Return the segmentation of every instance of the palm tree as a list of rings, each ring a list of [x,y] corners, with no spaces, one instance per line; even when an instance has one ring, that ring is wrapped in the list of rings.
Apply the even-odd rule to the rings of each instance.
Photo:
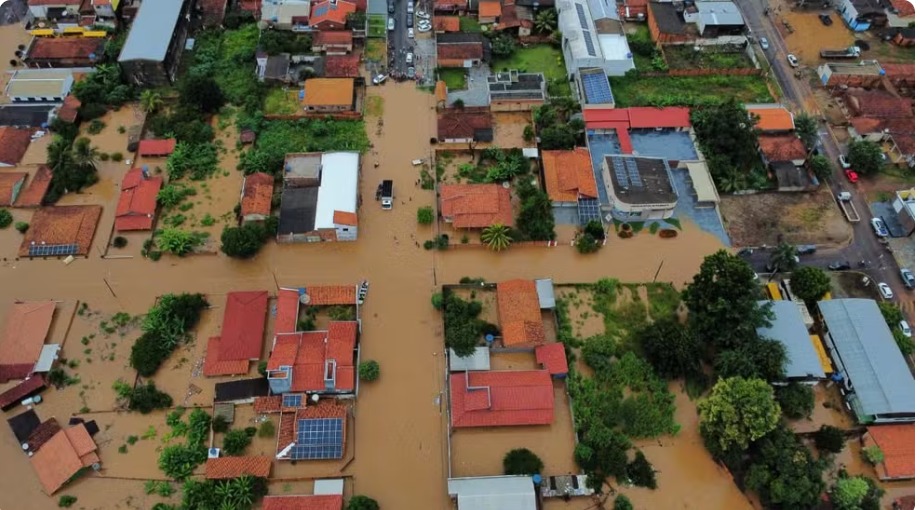
[[[551,33],[557,28],[557,19],[555,9],[546,9],[537,13],[534,22],[534,26],[539,32],[546,33]]]
[[[118,67],[112,64],[101,64],[95,67],[95,72],[105,85],[114,85],[118,81],[119,75],[119,71]]]
[[[795,129],[796,133],[808,150],[811,150],[817,140],[817,122],[815,118],[805,113],[797,115],[794,119]]]
[[[60,171],[72,161],[70,147],[66,140],[59,136],[55,136],[53,140],[49,145],[47,151],[47,163],[53,173]]]
[[[770,259],[770,264],[772,268],[778,272],[789,272],[796,268],[797,262],[796,250],[794,246],[784,242],[775,248],[771,254]]]
[[[140,97],[140,103],[142,110],[146,113],[154,113],[161,107],[163,102],[160,93],[153,90],[148,89],[143,91]]]
[[[74,144],[71,153],[72,161],[79,167],[96,169],[96,164],[98,161],[99,152],[97,148],[91,146],[89,138],[79,138]]]
[[[510,228],[500,224],[495,224],[483,229],[481,236],[481,241],[490,248],[495,251],[500,251],[509,247],[512,241],[510,237]]]

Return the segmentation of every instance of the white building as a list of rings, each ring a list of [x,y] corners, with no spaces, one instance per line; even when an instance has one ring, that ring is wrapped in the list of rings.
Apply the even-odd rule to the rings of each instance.
[[[333,241],[356,241],[358,236],[357,203],[360,157],[357,152],[323,152],[319,165],[315,165],[316,153],[299,155],[299,159],[304,159],[303,168],[293,168],[300,163],[288,156],[285,165],[285,183],[282,197],[277,240],[282,243]],[[287,179],[288,172],[299,172],[299,178]]]
[[[559,0],[556,5],[558,16],[558,27],[562,34],[562,48],[568,74],[572,78],[580,68],[602,68],[607,76],[622,76],[635,67],[629,46],[613,0]]]
[[[66,69],[22,69],[13,71],[5,90],[5,94],[9,97],[10,101],[16,103],[61,103],[70,91],[74,83],[73,72],[92,72],[91,68]]]
[[[484,477],[452,478],[448,480],[448,493],[451,498],[456,500],[458,510],[536,510],[537,506],[535,486],[530,476],[489,476]]]
[[[79,16],[79,9],[81,4],[81,0],[28,0],[29,13],[36,19],[46,19],[51,18],[58,19]]]
[[[260,26],[263,28],[273,28],[281,30],[292,30],[295,24],[302,25],[302,23],[294,23],[294,18],[308,18],[310,14],[310,0],[263,0],[261,10]]]

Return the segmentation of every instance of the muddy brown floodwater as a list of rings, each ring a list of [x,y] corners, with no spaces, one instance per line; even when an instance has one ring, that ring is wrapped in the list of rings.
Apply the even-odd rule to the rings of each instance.
[[[141,435],[152,425],[161,438],[164,429],[162,412],[145,416],[104,412],[113,406],[112,382],[120,377],[131,377],[126,360],[138,331],[103,338],[98,321],[120,311],[135,315],[144,313],[160,294],[185,291],[206,293],[216,309],[205,313],[193,344],[175,353],[154,380],[182,403],[191,383],[202,390],[189,398],[189,404],[206,404],[213,397],[213,381],[195,375],[194,364],[201,356],[208,337],[219,329],[224,296],[228,291],[265,289],[273,293],[278,285],[347,284],[369,279],[371,289],[363,310],[362,359],[376,359],[382,367],[380,381],[361,385],[355,408],[354,461],[345,468],[305,464],[277,466],[275,472],[284,478],[344,475],[353,477],[353,490],[376,498],[383,508],[449,508],[445,479],[447,475],[445,373],[441,319],[429,302],[438,285],[457,282],[461,276],[481,276],[490,281],[519,277],[551,277],[560,282],[590,282],[609,276],[633,283],[655,279],[682,286],[693,277],[703,257],[721,247],[719,241],[685,220],[680,235],[671,241],[644,234],[628,240],[615,239],[596,255],[581,256],[568,244],[574,231],[560,227],[560,245],[553,248],[518,247],[501,254],[475,249],[431,253],[416,246],[435,235],[434,227],[417,225],[416,208],[434,205],[434,192],[417,189],[418,170],[410,160],[431,157],[430,137],[435,134],[434,97],[407,83],[370,88],[369,94],[382,96],[383,126],[377,135],[377,118],[368,118],[368,131],[374,147],[363,157],[359,242],[304,245],[267,245],[253,261],[234,261],[218,254],[180,259],[167,256],[155,263],[139,257],[139,242],[128,246],[131,259],[101,259],[98,248],[108,242],[117,186],[127,164],[103,163],[101,182],[78,196],[64,198],[69,203],[103,203],[106,207],[90,257],[65,266],[60,260],[7,260],[0,267],[0,313],[5,314],[12,299],[85,300],[98,318],[77,317],[65,344],[65,356],[82,360],[73,372],[82,382],[66,389],[46,391],[46,402],[36,408],[41,417],[65,421],[85,405],[101,426],[102,473],[82,478],[61,492],[79,497],[79,506],[86,509],[149,508],[155,501],[143,494],[142,479],[161,476],[156,466],[156,438],[128,446],[128,454],[116,453],[129,435]],[[715,508],[744,508],[745,500],[698,446],[691,403],[678,394],[682,437],[662,439],[665,446],[642,444],[657,467],[668,472],[657,492],[628,491],[642,507],[678,508],[697,503],[706,495],[714,498]],[[557,423],[532,434],[529,430],[476,431],[455,445],[458,474],[497,475],[503,448],[530,445],[542,451],[553,470],[572,471],[572,431],[564,393],[557,388]],[[43,495],[34,474],[9,432],[0,433],[0,509],[52,510],[58,499]],[[222,162],[221,185],[210,185],[214,216],[238,198],[240,177],[230,159]],[[135,115],[128,107],[109,116],[106,130],[93,141],[108,151],[122,150],[116,128]],[[394,179],[396,198],[393,210],[383,212],[373,198],[378,182],[383,179]],[[279,482],[271,485],[273,494],[302,489],[302,482]],[[22,239],[15,233],[0,231],[3,252]],[[96,336],[84,346],[80,339],[95,332]],[[255,451],[271,447],[258,443]]]

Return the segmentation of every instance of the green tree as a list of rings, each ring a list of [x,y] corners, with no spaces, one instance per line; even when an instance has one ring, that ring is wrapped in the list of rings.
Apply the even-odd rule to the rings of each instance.
[[[519,212],[516,222],[517,229],[522,233],[527,240],[538,241],[547,241],[556,239],[555,222],[552,210],[552,204],[547,194],[542,190],[538,188],[528,179],[520,179],[516,187],[516,191],[521,203]]]
[[[802,509],[811,509],[817,507],[825,487],[823,479],[824,463],[813,458],[808,449],[802,444],[791,430],[781,425],[754,443],[750,451],[751,465],[744,480],[746,487],[757,492],[765,508]]]
[[[577,236],[576,245],[577,252],[584,254],[597,252],[601,247],[601,243],[594,237],[590,234],[583,232]]]
[[[240,429],[235,429],[225,433],[223,444],[223,453],[232,456],[239,456],[243,454],[251,442],[253,434],[250,434],[248,430]]]
[[[215,415],[211,422],[211,427],[215,433],[225,433],[229,430],[230,424],[227,420],[223,415]]]
[[[881,464],[884,460],[884,453],[879,446],[870,446],[862,448],[862,455],[867,461],[873,465]]]
[[[453,349],[458,356],[465,357],[472,355],[481,338],[481,329],[478,317],[482,310],[482,304],[477,301],[466,301],[452,293],[448,293],[444,300],[445,342],[449,348]]]
[[[500,58],[509,57],[517,51],[518,45],[517,40],[507,34],[500,32],[492,38],[491,45],[491,52],[494,57]]]
[[[535,134],[534,129],[532,125],[528,124],[523,129],[522,133],[522,137],[525,142],[531,143],[535,138]],[[551,12],[549,11],[542,11],[545,12]]]
[[[829,159],[823,155],[815,154],[809,160],[808,165],[814,173],[816,177],[824,181],[828,180],[832,177],[833,171],[831,163]]]
[[[145,89],[140,96],[140,105],[143,111],[149,114],[154,113],[159,110],[163,103],[162,97],[159,92],[152,89]]]
[[[557,28],[557,20],[556,11],[553,9],[544,9],[537,12],[537,13],[534,19],[534,28],[539,32],[546,34],[552,33]]]
[[[784,415],[789,418],[794,419],[802,419],[810,416],[814,408],[815,399],[814,392],[811,386],[795,383],[791,383],[786,385],[777,387],[775,390],[776,398]]]
[[[380,372],[379,362],[372,360],[362,361],[359,366],[359,376],[362,381],[369,382],[375,381],[379,378]]]
[[[881,171],[883,162],[883,155],[881,149],[877,143],[865,140],[850,142],[848,157],[853,170],[862,175],[874,175]]]
[[[831,498],[835,510],[861,510],[863,501],[869,493],[869,485],[866,480],[858,477],[848,477],[844,478],[840,478],[831,490]]]
[[[777,382],[785,380],[785,367],[788,356],[784,345],[776,340],[755,336],[734,347],[722,350],[717,354],[714,362],[715,372],[718,377],[726,378],[734,376],[751,379],[761,379],[771,382]]]
[[[758,301],[762,299],[762,290],[758,282],[752,278],[753,269],[742,259],[723,250],[714,254],[707,256],[701,266],[700,271],[682,293],[682,297],[689,311],[691,331],[697,335],[707,344],[727,347],[738,346],[756,336],[756,328],[767,325],[770,312],[768,306],[759,306]]]
[[[80,168],[96,170],[96,165],[99,159],[99,152],[97,148],[91,146],[91,142],[88,138],[82,137],[76,140],[72,149],[72,162]]]
[[[812,305],[822,298],[826,294],[831,291],[831,284],[830,279],[826,272],[819,268],[807,266],[803,266],[796,269],[792,274],[790,280],[791,289],[793,293],[807,304]]]
[[[0,229],[4,229],[9,227],[13,222],[14,219],[11,213],[6,209],[0,209]]]
[[[810,150],[814,147],[818,137],[818,128],[816,119],[812,116],[804,113],[795,116],[794,121],[796,134],[801,140],[807,149]]]
[[[504,471],[505,475],[533,475],[542,473],[544,465],[541,459],[534,453],[530,450],[525,448],[519,448],[508,451],[504,456],[503,461]]]
[[[19,232],[23,234],[24,234],[28,231],[29,227],[29,223],[25,222],[16,222],[15,225],[15,229]]]
[[[656,475],[654,470],[642,451],[637,451],[634,460],[630,462],[627,468],[627,473],[630,479],[635,485],[652,489],[657,489],[657,484]]]
[[[379,504],[373,499],[367,496],[361,495],[354,495],[349,501],[346,510],[379,510]]]
[[[703,153],[709,162],[714,156],[725,158],[723,163],[716,165],[710,164],[710,169],[717,184],[722,191],[722,182],[728,171],[735,171],[745,176],[762,165],[758,148],[755,122],[741,103],[733,99],[727,99],[722,103],[697,109],[691,115],[692,124]]]
[[[201,237],[192,232],[180,230],[175,228],[164,228],[156,238],[156,244],[159,249],[179,256],[183,256],[189,253],[196,247],[202,244]]]
[[[674,318],[660,319],[640,329],[636,334],[636,338],[646,358],[659,375],[667,379],[672,379],[698,375],[700,371],[703,348],[702,344],[697,336],[692,334]]]
[[[814,436],[814,443],[819,452],[831,453],[835,454],[841,452],[845,445],[846,438],[843,430],[826,424],[823,424]]]
[[[633,506],[630,499],[625,495],[621,493],[617,495],[614,501],[614,510],[633,510]]]
[[[895,303],[881,302],[878,305],[886,323],[891,328],[896,328],[902,319],[904,318],[900,309]]]
[[[196,108],[203,113],[210,114],[217,113],[226,101],[219,85],[213,78],[202,75],[189,75],[183,82],[180,89],[180,99],[182,103],[191,107]]]
[[[426,206],[422,207],[419,207],[417,211],[417,220],[419,224],[426,225],[433,223],[434,219],[434,212],[432,206]]]
[[[745,450],[751,442],[762,437],[775,428],[780,418],[780,407],[774,400],[772,387],[764,380],[734,377],[720,380],[714,386],[710,395],[700,401],[699,406],[701,434],[724,453],[735,447]]]
[[[510,229],[509,227],[499,224],[495,224],[483,229],[481,235],[481,242],[494,251],[501,251],[508,248],[511,244]]]
[[[69,495],[64,495],[59,498],[58,506],[62,508],[70,508],[73,504],[77,502],[77,498],[73,496]]]
[[[788,243],[783,242],[771,252],[770,261],[770,269],[779,272],[784,273],[794,270],[798,263],[795,246]]]
[[[264,244],[265,240],[265,231],[263,227],[257,224],[250,223],[239,227],[231,227],[225,228],[221,235],[221,251],[232,258],[247,259],[256,255]]]

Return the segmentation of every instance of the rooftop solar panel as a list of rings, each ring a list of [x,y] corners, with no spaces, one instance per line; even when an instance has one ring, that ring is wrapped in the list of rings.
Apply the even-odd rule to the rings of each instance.
[[[79,252],[79,246],[76,244],[46,244],[44,245],[33,245],[29,247],[29,256],[58,256],[73,255]]]
[[[613,103],[613,96],[606,75],[601,73],[582,74],[582,82],[585,93],[587,103],[592,104],[604,104]]]
[[[316,17],[322,16],[326,14],[327,13],[329,8],[328,4],[324,4],[316,7],[313,12],[313,16]]]
[[[622,188],[629,188],[629,183],[628,176],[625,165],[622,158],[616,157],[610,157],[610,161],[612,162],[615,175],[618,185]]]
[[[342,458],[344,447],[344,420],[340,418],[324,419],[306,419],[298,420],[296,445],[290,450],[290,457],[295,460],[310,460]]]
[[[581,225],[585,225],[589,222],[593,220],[601,221],[601,216],[599,202],[597,199],[591,199],[579,198],[577,201],[577,208],[579,220]]]
[[[579,19],[582,29],[587,31],[589,28],[585,11],[584,10],[583,5],[579,4],[575,4],[577,15]]]
[[[626,168],[630,183],[633,188],[638,189],[644,189],[644,184],[641,179],[637,165],[635,160],[630,158],[626,160]]]
[[[583,30],[583,35],[585,42],[586,48],[589,55],[593,57],[597,55],[593,41],[591,37],[591,33],[587,30]]]
[[[302,402],[303,396],[302,394],[287,394],[282,396],[282,407],[300,407]]]

